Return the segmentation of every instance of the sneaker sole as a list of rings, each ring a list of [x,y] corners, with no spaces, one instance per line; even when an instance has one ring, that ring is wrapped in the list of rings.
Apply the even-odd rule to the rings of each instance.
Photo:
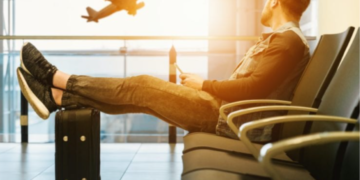
[[[27,72],[28,74],[32,75],[26,67],[24,63],[23,62],[23,55],[22,57],[23,48],[30,42],[25,42],[22,47],[21,51],[20,52],[20,64],[21,68]]]
[[[23,94],[33,108],[34,110],[38,115],[40,117],[45,120],[48,119],[48,118],[50,114],[48,110],[45,106],[37,97],[32,91],[28,85],[26,81],[19,68],[17,70],[17,75],[20,87]]]

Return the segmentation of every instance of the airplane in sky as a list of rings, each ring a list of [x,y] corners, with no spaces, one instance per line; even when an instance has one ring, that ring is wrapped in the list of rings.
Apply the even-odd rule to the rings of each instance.
[[[87,19],[87,22],[98,22],[98,20],[106,17],[109,16],[114,13],[122,10],[126,10],[127,11],[129,15],[131,15],[135,16],[138,10],[144,7],[146,3],[142,2],[137,3],[137,0],[106,0],[111,2],[111,4],[110,4],[99,11],[97,11],[88,6],[86,9],[88,14],[86,17],[85,15],[81,16],[82,18]]]

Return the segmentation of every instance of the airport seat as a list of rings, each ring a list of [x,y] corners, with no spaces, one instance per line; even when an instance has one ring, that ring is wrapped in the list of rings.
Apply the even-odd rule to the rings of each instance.
[[[192,157],[185,157],[188,158],[193,158],[197,155],[197,161],[193,161],[189,168],[201,165],[203,167],[198,169],[193,169],[187,173],[182,175],[182,180],[208,179],[209,180],[225,179],[229,180],[268,179],[274,178],[273,174],[269,173],[262,163],[260,166],[257,161],[249,156],[244,155],[240,156],[236,155],[235,156],[228,152],[212,151],[207,149],[203,149],[199,151],[193,151],[189,153],[198,152]],[[347,164],[347,167],[337,167],[333,165],[342,161],[337,158],[342,154],[334,153],[325,153],[319,158],[309,158],[304,161],[308,163],[314,163],[325,159],[325,162],[333,162],[323,168],[316,169],[308,172],[303,163],[297,164],[291,164],[287,162],[273,161],[270,169],[275,169],[278,174],[281,174],[282,180],[309,180],[316,179],[321,180],[323,179],[332,180],[339,179],[332,177],[336,174],[334,170],[350,171],[355,174],[351,175],[339,172],[344,175],[353,177],[358,176],[356,172],[359,163],[358,159],[352,159],[351,164]],[[331,116],[307,115],[291,115],[289,116],[285,116],[269,118],[263,120],[251,122],[247,125],[251,126],[257,123],[261,123],[257,127],[273,120],[295,119],[307,116],[307,120],[337,121],[346,122],[353,124],[358,123],[358,120]],[[287,139],[273,144],[269,143],[262,148],[259,158],[260,161],[264,159],[264,152],[271,146],[280,146],[276,144],[292,144],[292,141],[299,142],[299,137],[297,137],[290,140]],[[345,156],[352,156],[352,158],[356,157],[356,149],[358,149],[358,144],[355,144],[352,149],[346,148],[346,152]],[[337,146],[334,148],[328,150],[338,152]],[[215,158],[218,167],[212,166]],[[328,169],[325,171],[319,171],[319,169]],[[309,139],[309,137],[300,137],[300,138]],[[281,151],[276,154],[283,154]],[[322,147],[320,146],[316,146],[312,148]],[[184,169],[184,171],[188,171],[190,169]],[[351,161],[351,158],[346,158],[350,161]],[[357,136],[359,137],[359,133],[357,132]],[[320,136],[324,135],[316,135]]]
[[[201,179],[202,175],[207,176],[211,173],[215,178],[219,174],[227,174],[228,179],[247,179],[248,176],[262,178],[271,178],[257,163],[256,159],[259,157],[260,151],[259,147],[254,147],[252,143],[246,138],[247,125],[253,123],[260,123],[263,121],[269,123],[269,119],[295,121],[298,115],[286,115],[288,116],[273,117],[262,120],[245,123],[241,128],[240,134],[241,144],[248,146],[255,157],[248,156],[246,153],[242,153],[227,151],[220,151],[222,144],[218,144],[219,148],[215,150],[203,148],[198,148],[188,152],[183,155],[183,166],[184,166],[182,178],[184,180]],[[312,125],[310,132],[313,133],[328,131],[341,131],[350,130],[351,127],[347,123],[355,123],[354,119],[346,119],[351,117],[354,109],[358,112],[359,94],[359,30],[350,48],[325,93],[317,110],[317,114],[327,115],[339,117],[343,117],[341,121],[346,123],[335,122],[317,122]],[[344,145],[339,143],[313,147],[309,147],[303,150],[302,157],[300,163],[283,161],[273,161],[277,167],[279,167],[283,174],[287,175],[288,179],[308,178],[309,173],[303,171],[308,170],[315,179],[333,179],[333,173],[340,163],[338,158],[343,155],[342,149],[344,149]],[[253,111],[257,109],[289,109],[298,107],[300,111],[304,107],[292,106],[268,106],[266,107],[259,107],[242,110],[229,114],[228,122],[231,124],[231,119],[238,115]],[[321,120],[322,116],[314,115],[301,115],[297,121],[302,122],[318,118]],[[302,110],[309,110],[309,107]],[[284,152],[281,156],[285,156]]]
[[[255,103],[283,104],[303,106],[311,107],[314,104],[316,97],[321,98],[324,92],[318,92],[322,89],[325,89],[329,84],[328,80],[325,84],[326,79],[331,79],[341,60],[351,38],[354,28],[350,27],[349,29],[342,33],[330,35],[323,35],[319,41],[317,46],[296,88],[292,101],[264,100],[257,100],[236,102],[224,106],[219,110],[226,120],[224,110],[233,106],[236,106],[244,104]],[[243,153],[249,154],[250,153],[241,141],[219,136],[213,134],[197,132],[198,133],[191,133],[184,137],[184,154],[196,149],[210,149],[224,151]],[[283,136],[284,138],[302,134],[302,130],[305,124],[304,121],[296,124],[285,124],[283,128],[279,129],[294,129],[294,126],[299,128],[289,132],[284,132]],[[289,114],[309,113],[307,112],[296,112],[290,111]],[[289,160],[287,156],[277,157],[284,160]],[[257,144],[258,148],[262,148],[262,144]],[[295,152],[292,159],[297,159]],[[316,109],[319,106],[315,106]],[[313,51],[311,47],[311,52]]]
[[[271,160],[274,155],[285,152],[290,150],[297,149],[304,147],[310,147],[315,148],[320,145],[325,144],[327,145],[333,143],[340,142],[344,143],[345,142],[354,145],[346,148],[345,156],[356,158],[355,152],[358,156],[360,134],[358,129],[353,132],[332,132],[320,133],[299,137],[288,139],[272,144],[268,144],[261,149],[262,153],[258,159],[262,166],[271,177],[274,180],[282,180],[290,178],[285,178],[283,174],[276,169]],[[340,173],[336,173],[344,175],[345,176],[332,177],[332,179],[351,180],[355,180],[359,179],[359,160],[358,158],[351,161],[344,161],[341,163],[347,166],[336,170]],[[336,171],[328,171],[327,174],[329,174]],[[311,160],[308,162],[313,162],[313,159],[304,159],[307,160]],[[348,172],[350,168],[353,172]],[[331,156],[327,158],[335,158]],[[356,167],[358,171],[354,171]],[[324,177],[319,177],[320,180]]]
[[[356,180],[360,179],[359,174],[359,158],[359,151],[360,153],[359,146],[359,142],[349,142],[347,145],[343,159],[342,163],[338,165],[341,167],[341,171],[340,172],[336,174],[334,179],[346,180],[350,180],[352,179]],[[358,123],[354,130],[355,131],[359,131],[359,123]]]

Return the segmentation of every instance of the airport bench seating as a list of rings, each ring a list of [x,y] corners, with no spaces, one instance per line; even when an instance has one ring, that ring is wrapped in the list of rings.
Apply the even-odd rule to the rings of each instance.
[[[261,105],[270,104],[294,105],[318,108],[318,106],[313,106],[316,99],[320,99],[324,93],[322,89],[326,89],[335,71],[338,67],[349,42],[354,29],[352,27],[342,33],[330,35],[323,35],[320,40],[296,88],[292,101],[267,100],[255,100],[235,102],[221,107],[220,113],[226,120],[226,115],[224,111],[231,108],[231,107],[252,104],[254,105],[263,104]],[[250,153],[240,141],[218,136],[213,134],[197,132],[198,133],[191,133],[184,137],[184,154],[196,149],[210,149],[224,151],[243,153],[248,154]],[[298,122],[296,123],[289,123],[282,125],[285,127],[279,128],[284,130],[281,136],[284,138],[291,137],[297,135],[302,134],[305,123],[303,122]],[[299,114],[301,113],[306,114],[309,112],[289,111],[288,114]],[[293,159],[297,159],[297,154],[293,153]],[[263,145],[259,144],[256,146],[260,147]],[[290,131],[285,131],[288,129],[293,129]]]
[[[268,172],[272,172],[271,168],[276,167],[286,179],[328,179],[333,179],[345,174],[334,170],[341,168],[342,160],[340,157],[345,156],[344,161],[351,158],[348,157],[351,152],[347,147],[353,147],[358,148],[358,143],[354,145],[349,146],[345,143],[335,143],[313,147],[308,147],[302,150],[301,157],[299,162],[289,162],[290,160],[285,153],[280,153],[282,161],[273,161],[273,164],[269,163],[261,163],[271,165],[270,170],[262,167],[257,161],[257,159],[264,159],[265,154],[259,152],[259,148],[265,152],[264,148],[271,146],[269,144],[264,147],[260,145],[255,145],[248,140],[245,135],[248,128],[260,127],[272,120],[278,123],[284,121],[297,121],[302,122],[310,120],[315,120],[319,121],[312,124],[309,129],[311,133],[331,131],[339,131],[352,130],[352,125],[358,121],[348,118],[355,118],[358,114],[359,92],[359,31],[358,31],[350,49],[339,68],[336,72],[325,92],[322,99],[317,99],[320,104],[319,109],[294,106],[271,106],[246,109],[230,113],[227,117],[229,125],[234,117],[250,112],[261,110],[273,110],[277,109],[288,110],[301,110],[317,112],[318,115],[292,115],[269,118],[259,121],[255,121],[247,123],[242,126],[240,131],[232,125],[232,129],[237,133],[242,141],[230,140],[226,143],[233,143],[232,150],[227,149],[222,150],[224,146],[220,143],[216,144],[213,143],[211,149],[204,146],[193,147],[192,149],[186,149],[183,158],[183,164],[184,166],[182,180],[199,179],[226,179],[266,179],[271,178]],[[321,44],[327,35],[324,36],[320,42],[312,60],[306,69],[304,77],[314,61],[314,59],[321,48]],[[252,157],[247,154],[251,152],[254,156]],[[319,116],[319,114],[323,115],[327,115],[330,117]],[[357,113],[352,113],[354,107]],[[251,125],[258,122],[261,125]],[[331,53],[324,50],[323,53]],[[330,82],[329,78],[324,80]],[[221,136],[220,138],[217,142],[221,142]],[[245,146],[251,150],[244,148]]]

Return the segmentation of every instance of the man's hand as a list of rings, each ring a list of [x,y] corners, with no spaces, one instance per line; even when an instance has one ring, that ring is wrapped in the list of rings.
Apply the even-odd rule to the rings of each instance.
[[[203,82],[204,82],[203,78],[198,75],[194,74],[182,73],[184,74],[180,74],[180,77],[182,81],[181,80],[181,84],[187,87],[189,87],[197,90],[201,90],[202,88]]]

